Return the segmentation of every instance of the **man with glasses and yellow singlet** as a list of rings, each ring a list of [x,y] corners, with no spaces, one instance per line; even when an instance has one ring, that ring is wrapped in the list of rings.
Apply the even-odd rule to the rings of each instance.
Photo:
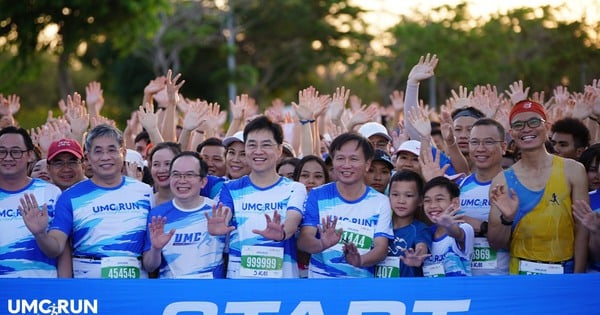
[[[496,249],[509,249],[510,255],[509,274],[557,274],[579,272],[585,272],[586,268],[588,235],[584,228],[573,219],[572,200],[582,200],[589,202],[587,190],[587,178],[584,167],[578,162],[549,154],[544,145],[550,129],[543,106],[533,101],[524,100],[517,103],[512,109],[509,116],[510,126],[510,133],[521,153],[521,159],[510,168],[500,173],[493,179],[490,190],[491,210],[489,216],[489,229],[487,237],[490,245]]]
[[[37,245],[33,235],[28,231],[20,217],[23,203],[32,198],[39,200],[46,210],[45,225],[54,218],[54,211],[56,202],[61,192],[59,188],[54,185],[39,179],[33,179],[27,176],[27,166],[33,154],[34,146],[30,137],[26,130],[10,126],[0,130],[0,277],[28,277],[41,278],[70,277],[71,272],[70,257],[70,252],[57,259],[46,256]],[[40,213],[41,208],[31,209]]]

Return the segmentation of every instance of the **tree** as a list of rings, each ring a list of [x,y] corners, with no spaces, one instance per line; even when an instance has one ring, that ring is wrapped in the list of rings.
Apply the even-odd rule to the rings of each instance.
[[[48,0],[22,1],[0,0],[0,36],[6,42],[0,48],[14,53],[14,62],[6,66],[12,75],[12,82],[18,82],[28,75],[36,73],[36,58],[45,51],[56,55],[58,59],[58,81],[62,97],[73,92],[71,77],[68,70],[72,58],[85,53],[85,48],[88,42],[104,42],[108,37],[121,52],[134,48],[131,44],[140,36],[151,34],[157,24],[157,20],[149,17],[169,8],[169,0],[120,0],[98,1],[72,0]]]

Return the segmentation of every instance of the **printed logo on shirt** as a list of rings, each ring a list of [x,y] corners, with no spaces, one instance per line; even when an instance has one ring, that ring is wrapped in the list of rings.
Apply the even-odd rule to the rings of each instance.
[[[58,299],[54,300],[48,299],[35,299],[31,300],[23,299],[8,299],[8,314],[49,314],[53,315],[64,314],[98,314],[98,299]]]
[[[556,193],[552,193],[552,197],[550,201],[550,203],[551,203],[557,206],[561,204],[559,203],[558,198]]]
[[[352,223],[361,225],[366,226],[372,226],[376,225],[376,221],[374,219],[356,218],[343,217],[339,217],[338,220],[339,221],[348,221]]]
[[[490,206],[489,199],[485,198],[480,199],[476,198],[477,199],[461,199],[460,202],[461,207],[481,207]]]
[[[146,206],[145,208],[141,203],[137,202],[131,202],[127,203],[118,203],[102,205],[97,206],[93,206],[92,209],[94,213],[99,213],[103,212],[112,211],[117,212],[115,211],[137,210],[146,210]]]
[[[202,238],[203,234],[202,232],[198,232],[194,233],[176,233],[174,236],[173,246],[178,246],[195,244],[201,241],[203,237]]]
[[[286,204],[283,202],[277,202],[257,203],[253,203],[243,202],[242,205],[241,210],[246,211],[275,211],[273,210],[283,211],[285,208]]]

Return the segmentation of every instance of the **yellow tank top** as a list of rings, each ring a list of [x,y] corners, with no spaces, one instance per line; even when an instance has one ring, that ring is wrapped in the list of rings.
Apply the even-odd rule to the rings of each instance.
[[[572,202],[569,187],[564,172],[564,158],[553,157],[552,171],[540,201],[534,208],[517,222],[512,235],[510,250],[511,257],[510,274],[518,274],[519,258],[533,261],[550,262],[559,262],[571,259],[574,254],[574,222],[571,207]]]

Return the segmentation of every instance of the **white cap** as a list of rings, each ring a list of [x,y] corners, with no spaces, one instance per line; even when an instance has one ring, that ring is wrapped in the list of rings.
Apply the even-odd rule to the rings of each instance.
[[[369,122],[364,124],[359,128],[358,132],[363,136],[367,138],[368,138],[374,135],[379,135],[383,137],[384,137],[390,141],[392,141],[392,139],[389,135],[387,130],[386,127],[379,123],[373,122]]]
[[[420,156],[420,149],[421,145],[420,141],[413,140],[409,140],[404,142],[400,145],[400,147],[396,150],[395,154],[397,154],[402,151],[404,151],[412,153],[418,156]]]
[[[222,142],[225,147],[227,147],[234,142],[238,141],[239,142],[244,143],[243,132],[244,131],[239,131],[234,134],[234,135],[224,138]]]
[[[130,149],[127,149],[126,158],[125,156],[125,161],[130,163],[134,163],[139,166],[137,167],[143,168],[145,165],[142,155],[138,152],[134,150]]]

